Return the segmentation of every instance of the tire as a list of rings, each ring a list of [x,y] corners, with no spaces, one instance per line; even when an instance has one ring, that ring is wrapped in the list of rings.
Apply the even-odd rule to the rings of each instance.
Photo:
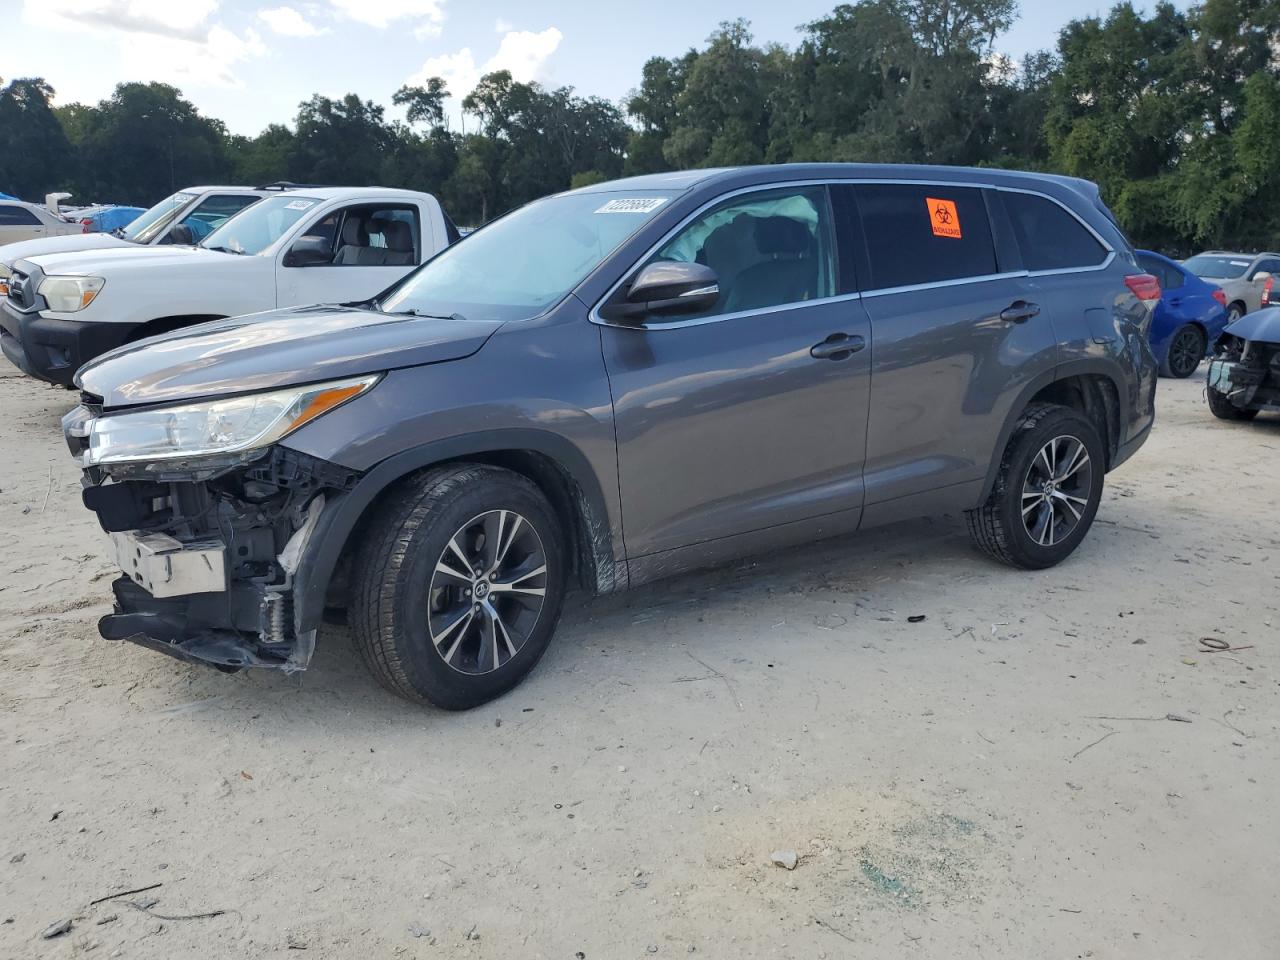
[[[567,582],[565,539],[557,515],[535,484],[515,472],[480,464],[454,464],[420,472],[392,492],[377,509],[356,555],[350,606],[352,637],[369,671],[388,690],[408,700],[449,710],[470,709],[502,695],[520,683],[540,660],[556,630]],[[462,575],[462,557],[475,567]]]
[[[1232,404],[1227,396],[1211,386],[1206,386],[1206,398],[1211,412],[1216,418],[1227,421],[1247,422],[1253,420],[1258,414],[1258,409],[1241,409]]]
[[[1102,439],[1093,423],[1073,409],[1048,403],[1029,406],[1016,426],[1004,452],[993,489],[983,506],[967,512],[968,528],[974,544],[997,561],[1025,569],[1042,569],[1054,566],[1070,555],[1084,538],[1096,515],[1103,489],[1106,457]],[[1050,466],[1057,467],[1054,475],[1063,474],[1053,485],[1048,484]],[[1028,523],[1023,523],[1024,503],[1028,504]],[[1079,447],[1087,457],[1079,463]],[[1048,446],[1054,444],[1051,465]]]
[[[1227,313],[1227,326],[1242,318],[1246,312],[1242,303],[1234,302],[1229,307]]]
[[[1202,329],[1194,324],[1185,324],[1176,330],[1169,339],[1160,371],[1162,376],[1178,379],[1186,379],[1194,374],[1205,356],[1207,345],[1206,335]]]

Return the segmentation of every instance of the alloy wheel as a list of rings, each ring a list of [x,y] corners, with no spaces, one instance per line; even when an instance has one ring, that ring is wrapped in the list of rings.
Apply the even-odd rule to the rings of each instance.
[[[1089,504],[1093,466],[1084,442],[1074,436],[1062,435],[1047,442],[1034,457],[1024,479],[1021,502],[1023,525],[1029,537],[1040,546],[1052,547],[1066,540],[1079,524]]]
[[[484,675],[507,664],[525,646],[537,623],[545,601],[547,581],[547,555],[537,531],[527,519],[512,510],[491,510],[472,519],[453,534],[438,558],[430,582],[428,602],[428,626],[434,646],[448,666],[466,675]]]
[[[1191,327],[1185,327],[1179,331],[1170,345],[1168,362],[1170,370],[1176,377],[1186,377],[1192,375],[1203,356],[1203,348],[1199,332]]]

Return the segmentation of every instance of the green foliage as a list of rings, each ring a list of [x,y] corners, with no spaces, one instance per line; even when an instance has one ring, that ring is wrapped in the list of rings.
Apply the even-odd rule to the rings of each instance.
[[[391,102],[405,111],[406,123],[388,120],[381,105],[351,93],[337,100],[318,95],[301,104],[292,125],[272,124],[256,137],[228,136],[220,122],[202,116],[172,86],[122,83],[108,101],[50,107],[53,90],[40,78],[16,79],[0,90],[0,189],[36,198],[53,189],[73,189],[81,198],[147,203],[182,185],[223,180],[257,183],[279,180],[352,184],[383,183],[436,192],[461,224],[478,224],[541,195],[626,175],[709,166],[786,162],[865,161],[988,165],[1059,172],[1094,180],[1135,241],[1177,254],[1208,246],[1280,246],[1280,121],[1280,4],[1273,0],[1206,0],[1185,10],[1159,1],[1145,13],[1122,1],[1101,16],[1072,21],[1042,50],[1015,63],[1000,55],[1000,39],[1018,16],[1016,0],[857,0],[805,25],[795,47],[758,45],[745,19],[722,22],[701,48],[647,60],[635,88],[620,106],[564,88],[517,82],[506,70],[485,75],[462,99],[463,131],[451,131],[445,106],[450,94],[440,77],[394,91]]]

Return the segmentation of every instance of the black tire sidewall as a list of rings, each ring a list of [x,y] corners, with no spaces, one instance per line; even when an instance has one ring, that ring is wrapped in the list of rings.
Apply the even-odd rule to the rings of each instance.
[[[500,696],[519,684],[533,669],[547,649],[558,622],[567,582],[564,542],[556,516],[539,491],[522,477],[494,470],[492,475],[469,483],[434,506],[425,520],[410,531],[405,563],[383,588],[393,590],[394,620],[398,628],[392,640],[408,683],[425,700],[444,709],[468,709]],[[488,674],[468,675],[449,667],[433,644],[427,624],[428,601],[432,574],[451,537],[467,522],[486,512],[498,509],[514,510],[535,527],[545,552],[548,567],[546,595],[533,632],[514,658]]]
[[[1072,553],[1088,533],[1099,507],[1105,479],[1106,456],[1102,440],[1096,428],[1089,420],[1066,407],[1050,413],[1034,425],[1016,434],[1002,469],[998,509],[1001,522],[1007,532],[1007,547],[1018,565],[1032,569],[1044,569],[1058,564]],[[1025,528],[1021,514],[1023,482],[1034,458],[1046,443],[1057,436],[1072,436],[1083,442],[1090,458],[1092,468],[1089,501],[1079,522],[1066,539],[1052,546],[1043,546],[1035,542]]]
[[[1168,377],[1178,379],[1187,379],[1194,375],[1200,364],[1204,360],[1207,350],[1207,339],[1203,331],[1194,324],[1184,324],[1175,330],[1169,340],[1162,372]],[[1172,352],[1174,344],[1187,330],[1195,331],[1200,343],[1200,355],[1196,365],[1184,373],[1177,372],[1172,365]]]

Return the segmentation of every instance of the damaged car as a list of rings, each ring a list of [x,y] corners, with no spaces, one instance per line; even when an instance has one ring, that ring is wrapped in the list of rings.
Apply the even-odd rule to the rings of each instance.
[[[1280,411],[1280,307],[1270,307],[1244,316],[1226,327],[1215,346],[1215,353],[1207,374],[1206,397],[1211,412],[1220,419],[1235,421],[1251,421],[1262,411]]]
[[[382,294],[355,304],[292,308],[208,323],[125,346],[85,365],[76,376],[83,403],[64,418],[66,440],[83,468],[84,504],[98,516],[122,570],[101,634],[223,669],[305,669],[325,619],[344,619],[369,670],[388,690],[414,701],[457,710],[486,702],[521,682],[548,649],[567,590],[606,594],[740,557],[932,513],[966,513],[973,542],[995,560],[1026,569],[1052,568],[1080,546],[1099,507],[1106,475],[1138,451],[1153,425],[1157,364],[1147,341],[1152,308],[1161,293],[1089,182],[1053,176],[921,166],[783,165],[661,174],[593,186],[532,202],[449,247]]]

